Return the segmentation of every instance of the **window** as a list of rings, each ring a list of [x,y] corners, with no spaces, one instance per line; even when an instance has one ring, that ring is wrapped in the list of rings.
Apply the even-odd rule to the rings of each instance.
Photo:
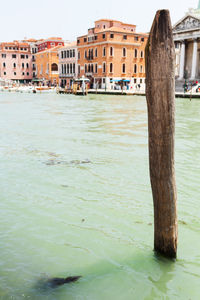
[[[23,71],[22,73],[23,77],[25,74]]]
[[[123,48],[123,49],[122,53],[123,51],[122,56],[125,57],[126,57],[126,48]]]
[[[110,47],[110,56],[113,56],[113,47]]]
[[[127,40],[127,35],[123,35],[123,39],[126,40]]]
[[[141,52],[141,58],[145,57],[144,56],[144,52],[142,50]]]
[[[24,68],[24,63],[22,63],[22,68]]]
[[[80,59],[80,51],[78,51],[78,59]]]
[[[88,64],[88,72],[90,72],[91,71],[90,66],[90,64]]]
[[[77,44],[81,43],[80,42],[79,38],[77,41]]]
[[[70,52],[70,58],[72,58],[72,54],[73,54],[71,49]]]
[[[141,64],[140,69],[140,73],[143,73],[143,66]]]
[[[87,38],[85,36],[84,41],[85,42],[87,42]]]
[[[24,51],[27,51],[27,48],[24,48]]]
[[[26,66],[27,70],[29,68],[29,64],[27,62]]]
[[[67,50],[67,58],[69,58],[69,50]]]
[[[126,71],[126,69],[125,64],[122,64],[122,73],[125,73]]]
[[[94,72],[93,65],[92,63],[91,65],[91,72],[93,73]]]
[[[15,77],[16,76],[16,72],[14,72]]]
[[[134,41],[138,41],[138,37],[133,38],[136,40]]]
[[[4,75],[6,75],[6,72],[4,72]]]
[[[2,58],[6,58],[6,54],[2,54]]]
[[[134,67],[134,72],[136,75],[137,71],[137,64],[135,64]]]
[[[142,84],[142,79],[140,79],[140,83]]]
[[[87,58],[87,50],[85,50],[85,58]]]
[[[97,40],[99,38],[96,36],[94,36],[94,40]]]
[[[63,71],[65,75],[66,73],[66,64],[63,65]]]
[[[29,76],[29,72],[27,72],[27,76]]]
[[[73,63],[73,72],[75,75],[75,63]]]
[[[114,33],[110,34],[110,38],[114,38],[114,34],[112,34]]]
[[[87,64],[85,64],[85,73],[87,73]]]
[[[16,54],[12,54],[12,58],[16,58]]]
[[[72,64],[70,64],[70,74],[72,74]]]
[[[30,56],[26,55],[26,59],[30,58],[28,57]]]
[[[106,71],[106,63],[103,63],[103,73],[107,72]]]
[[[103,26],[104,30],[106,27],[104,24]]]
[[[113,73],[113,65],[114,64],[110,63],[110,73]]]
[[[78,74],[80,74],[80,65],[78,65]]]
[[[103,57],[107,56],[106,55],[106,47],[103,47]]]
[[[105,39],[106,35],[104,34],[102,34],[102,38]]]
[[[134,83],[136,84],[137,83],[137,79],[134,79]]]
[[[138,56],[138,50],[136,48],[134,51],[134,57],[137,58]]]
[[[99,72],[98,71],[98,66],[99,65],[95,64],[95,73]]]
[[[67,74],[69,74],[69,64],[67,64]]]
[[[95,57],[99,56],[98,55],[98,51],[96,47],[95,49]]]
[[[142,36],[141,41],[142,42],[144,42],[144,38]]]
[[[13,68],[16,68],[16,63],[13,63]]]
[[[6,67],[6,63],[4,61],[3,65],[4,69]]]
[[[75,49],[73,49],[73,57],[75,57]]]
[[[25,59],[25,55],[21,55],[21,59]]]

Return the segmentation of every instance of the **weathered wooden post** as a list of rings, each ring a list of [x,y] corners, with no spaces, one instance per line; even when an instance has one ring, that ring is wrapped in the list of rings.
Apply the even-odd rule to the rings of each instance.
[[[146,48],[146,92],[148,111],[149,148],[150,176],[153,196],[154,208],[154,250],[170,258],[175,258],[177,251],[177,223],[176,200],[177,196],[176,191],[174,160],[174,142],[175,120],[175,53],[170,15],[168,10],[161,10],[156,13]]]

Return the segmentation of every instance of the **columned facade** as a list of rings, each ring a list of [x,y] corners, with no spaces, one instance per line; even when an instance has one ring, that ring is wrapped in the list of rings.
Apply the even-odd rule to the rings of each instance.
[[[177,22],[173,28],[173,33],[175,45],[176,61],[176,71],[175,69],[176,78],[180,80],[191,80],[200,79],[200,10],[190,10],[188,14],[178,22]]]

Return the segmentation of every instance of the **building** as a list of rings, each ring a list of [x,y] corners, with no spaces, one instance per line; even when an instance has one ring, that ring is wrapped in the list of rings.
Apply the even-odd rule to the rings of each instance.
[[[27,83],[31,81],[32,79],[32,57],[29,43],[25,42],[15,41],[14,42],[2,43],[0,45],[0,77],[4,80],[10,80],[15,81],[21,83]]]
[[[91,88],[116,89],[120,89],[124,85],[128,88],[135,88],[136,85],[145,86],[145,48],[148,37],[148,34],[140,33],[136,33],[136,26],[134,25],[122,23],[123,22],[112,20],[102,19],[95,22],[95,27],[88,30],[88,34],[77,38],[78,60],[78,72],[79,76],[87,76],[90,80]]]
[[[75,79],[77,79],[78,75],[78,68],[77,61],[78,57],[77,52],[77,44],[78,43],[74,42],[63,47],[58,50],[59,58],[59,85],[62,87],[67,87],[68,89],[72,87],[73,81]]]
[[[36,78],[35,81],[40,81],[46,83],[44,84],[53,85],[57,85],[59,82],[59,75],[58,66],[59,60],[58,55],[58,51],[61,46],[60,45],[53,48],[50,48],[46,50],[38,52],[34,54],[35,60],[35,74]]]
[[[57,46],[64,46],[65,43],[62,38],[58,37],[50,37],[50,38],[39,40],[36,42],[37,50],[37,52],[40,52],[48,49],[55,48]]]
[[[175,74],[177,79],[182,80],[187,79],[192,80],[200,78],[200,1],[197,9],[189,9],[185,16],[174,25],[173,29],[173,33],[175,45],[176,61],[176,67]]]

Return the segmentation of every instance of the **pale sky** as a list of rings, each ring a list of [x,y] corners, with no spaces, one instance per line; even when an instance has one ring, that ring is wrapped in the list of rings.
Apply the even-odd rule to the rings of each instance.
[[[0,41],[11,41],[15,39],[32,38],[46,38],[52,36],[59,36],[66,40],[75,40],[76,37],[87,33],[87,29],[94,26],[94,21],[103,18],[116,19],[128,23],[137,25],[137,32],[149,32],[155,14],[158,9],[169,9],[171,14],[172,24],[173,24],[183,17],[190,7],[195,8],[198,6],[198,0],[136,0],[100,0],[96,1],[86,0],[34,0],[30,1],[26,0],[0,0]]]

